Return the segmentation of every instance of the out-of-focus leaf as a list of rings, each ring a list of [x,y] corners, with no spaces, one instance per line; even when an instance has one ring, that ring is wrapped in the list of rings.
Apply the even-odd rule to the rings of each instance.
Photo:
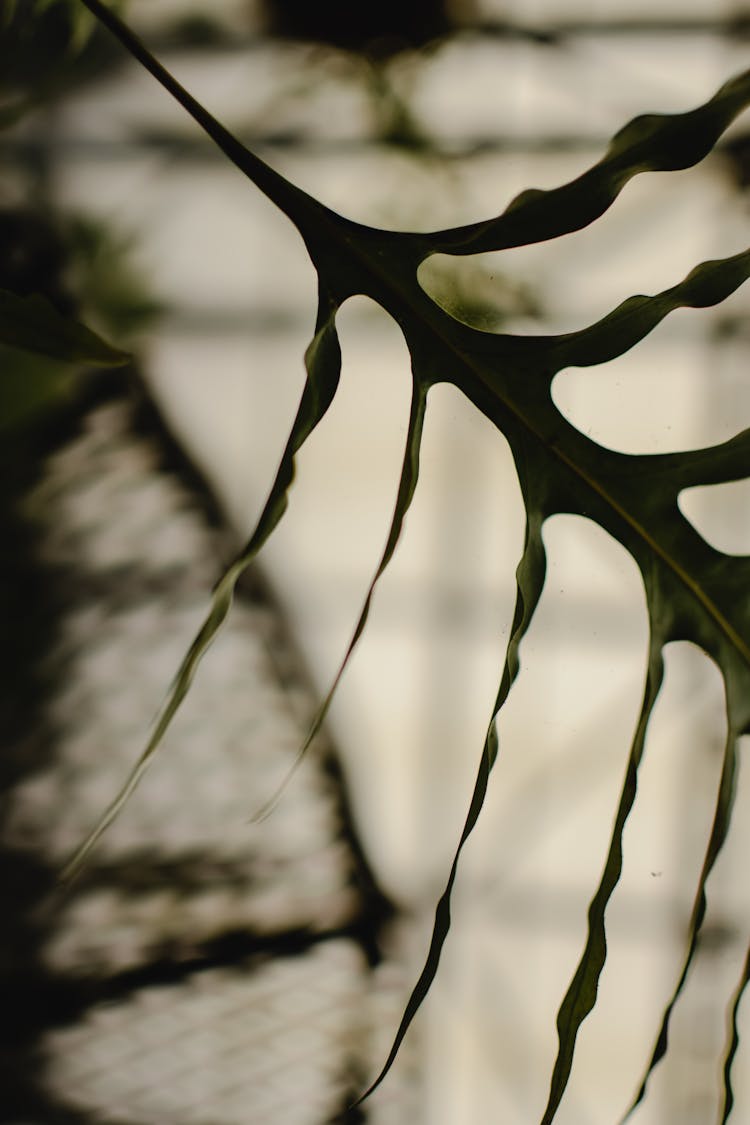
[[[100,34],[96,21],[78,0],[2,0],[0,6],[0,129],[12,127],[34,108],[62,95],[67,89],[78,86],[107,69],[111,72],[113,62],[108,37]],[[117,3],[116,8],[123,9],[125,3]]]
[[[330,45],[366,55],[387,56],[408,48],[423,46],[447,32],[452,27],[451,6],[444,0],[411,0],[407,5],[395,0],[382,0],[378,3],[359,5],[342,4],[337,0],[318,0],[314,5],[305,0],[262,0],[261,9],[271,34],[284,38],[299,39]]]
[[[0,10],[0,28],[8,26],[13,21],[17,7],[17,0],[6,0]]]
[[[0,343],[10,348],[70,363],[103,366],[118,366],[128,361],[129,355],[107,343],[84,325],[62,316],[46,299],[38,295],[22,296],[0,289]]]
[[[69,364],[0,345],[0,435],[5,435],[26,426],[42,416],[50,409],[66,399],[75,390],[79,370]]]
[[[38,20],[47,13],[58,11],[69,21],[70,33],[66,48],[69,54],[75,54],[81,51],[87,44],[97,25],[94,16],[82,6],[78,0],[27,0],[27,5],[33,18]],[[125,0],[112,0],[112,8],[117,11],[122,12],[125,6]],[[18,0],[13,0],[13,8],[17,10]]]
[[[65,231],[68,249],[67,274],[70,285],[82,307],[92,311],[103,328],[117,338],[127,340],[157,319],[164,311],[164,305],[150,288],[147,277],[134,260],[134,238],[88,217],[77,215],[66,220]]]

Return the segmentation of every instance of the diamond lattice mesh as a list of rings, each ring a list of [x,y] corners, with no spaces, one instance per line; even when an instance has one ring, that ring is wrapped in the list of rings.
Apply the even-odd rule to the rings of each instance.
[[[242,592],[227,630],[212,650],[155,765],[101,842],[88,869],[64,896],[55,889],[54,876],[124,779],[184,650],[200,621],[224,545],[188,475],[179,473],[167,437],[126,394],[88,408],[21,498],[22,523],[34,544],[24,565],[37,568],[51,597],[38,633],[50,641],[29,654],[29,675],[47,685],[32,716],[17,715],[16,737],[7,759],[3,842],[8,901],[20,904],[6,935],[6,982],[16,1006],[32,1000],[22,1029],[8,1019],[6,1058],[12,1107],[2,1121],[243,1125],[251,1121],[319,1124],[343,1110],[365,1068],[380,901],[353,833],[333,748],[323,736],[273,814],[257,825],[251,816],[276,788],[293,761],[314,703],[281,614],[258,578]],[[23,598],[18,591],[19,632],[23,629]],[[14,893],[32,871],[26,894]]]

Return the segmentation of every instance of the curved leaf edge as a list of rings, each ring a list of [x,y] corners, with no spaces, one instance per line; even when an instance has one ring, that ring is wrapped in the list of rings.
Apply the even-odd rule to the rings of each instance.
[[[318,242],[317,228],[323,223],[329,238],[349,250],[353,234],[386,236],[396,245],[409,246],[420,262],[432,253],[472,254],[524,245],[566,235],[591,223],[609,208],[629,180],[640,172],[684,169],[699,163],[712,149],[722,134],[750,103],[750,70],[745,70],[724,83],[710,99],[695,109],[676,114],[647,114],[636,117],[613,135],[604,157],[572,181],[550,190],[529,189],[515,198],[500,216],[473,224],[425,233],[382,230],[344,218],[287,180],[246,147],[177,81],[125,22],[103,0],[79,0],[186,111],[223,152],[295,225],[302,235]]]
[[[614,135],[603,158],[573,180],[552,189],[527,189],[514,198],[501,214],[493,218],[420,236],[431,252],[461,255],[498,251],[521,245],[528,245],[573,233],[596,220],[611,206],[630,179],[643,172],[684,170],[697,164],[709,154],[723,133],[750,103],[750,70],[745,70],[724,83],[708,101],[689,111],[675,114],[646,114],[635,117]]]
[[[109,343],[91,329],[70,317],[62,315],[48,299],[40,294],[22,295],[0,288],[0,344],[17,350],[67,363],[102,367],[121,366],[129,362],[133,356]]]
[[[730,1003],[728,1018],[728,1035],[722,1071],[722,1103],[720,1109],[719,1125],[725,1125],[731,1114],[735,1101],[732,1080],[732,1070],[740,1040],[738,1024],[739,1009],[747,987],[750,982],[750,946],[748,946],[745,960],[741,975]]]

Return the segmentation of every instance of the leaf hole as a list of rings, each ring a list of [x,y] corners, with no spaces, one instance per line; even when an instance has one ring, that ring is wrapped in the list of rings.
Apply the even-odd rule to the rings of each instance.
[[[725,734],[723,683],[716,665],[696,646],[683,642],[665,647],[665,681],[653,712],[640,771],[636,800],[623,834],[623,872],[606,911],[607,959],[600,982],[596,1009],[582,1027],[568,1097],[586,1105],[593,1121],[606,1117],[607,1106],[628,1104],[634,1076],[642,1065],[644,1041],[649,1042],[674,983],[675,967],[682,953],[682,944],[713,814]],[[611,1028],[617,1028],[618,1074],[606,1069],[606,1059],[612,1050]],[[693,1006],[692,1026],[704,1019]],[[723,1021],[723,1002],[712,1007]],[[618,783],[622,781],[625,759],[621,760]]]
[[[700,535],[715,549],[729,555],[741,556],[750,555],[750,478],[739,481],[719,484],[699,486],[684,490],[678,495],[678,505],[682,513]]]
[[[700,647],[688,642],[672,642],[664,647],[665,678],[651,718],[639,779],[638,795],[626,832],[626,868],[622,885],[628,892],[651,900],[661,912],[661,924],[668,930],[665,896],[678,896],[684,910],[689,910],[711,822],[726,733],[724,681],[716,664]],[[618,913],[617,924],[627,925],[627,919]]]
[[[566,368],[555,377],[552,386],[553,401],[567,420],[594,441],[607,448],[627,454],[652,454],[687,451],[718,443],[734,435],[741,426],[743,415],[750,421],[750,404],[740,403],[715,341],[706,335],[693,310],[677,310],[635,348],[616,359],[593,368]]]
[[[497,255],[477,255],[470,257],[434,254],[421,263],[417,275],[420,286],[433,301],[456,320],[483,331],[498,332],[511,320],[537,318],[540,314],[540,306],[530,286],[518,276],[513,277],[500,269]]]
[[[410,901],[440,893],[461,828],[499,674],[498,666],[513,613],[512,575],[523,544],[523,509],[512,458],[505,440],[456,388],[443,383],[430,390],[424,427],[419,481],[400,546],[379,587],[365,638],[347,675],[348,688],[339,697],[340,711],[350,725],[346,731],[354,798],[378,872],[391,893]]]
[[[643,587],[637,567],[625,549],[594,523],[574,516],[560,514],[545,521],[544,538],[547,556],[547,577],[539,607],[520,651],[521,673],[498,720],[502,747],[484,821],[476,834],[486,839],[490,854],[515,854],[519,878],[574,885],[584,923],[586,905],[584,898],[601,865],[604,844],[630,738],[640,706],[648,628]]]

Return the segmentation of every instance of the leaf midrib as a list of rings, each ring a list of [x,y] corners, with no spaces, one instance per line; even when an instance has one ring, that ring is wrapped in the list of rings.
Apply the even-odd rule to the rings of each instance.
[[[699,603],[750,668],[750,649],[693,577],[648,532],[634,517],[557,445],[551,445],[513,401],[488,383],[481,369],[447,336],[437,328],[434,317],[421,317],[413,297],[414,287],[430,302],[415,277],[407,289],[395,285],[393,275],[377,267],[374,257],[359,245],[359,238],[346,238],[346,231],[356,231],[367,236],[400,242],[404,249],[405,266],[409,267],[416,245],[426,252],[420,257],[428,257],[429,235],[383,231],[347,220],[292,184],[249,150],[207,110],[189,94],[121,20],[99,0],[81,0],[101,20],[126,48],[183,107],[241,171],[290,218],[309,247],[305,233],[313,233],[319,245],[319,226],[324,225],[331,231],[333,244],[344,245],[385,285],[386,291],[407,299],[407,311],[416,313],[418,322],[429,327],[437,337],[480,381],[552,457],[556,457],[617,514],[656,555]],[[460,324],[432,302],[440,321]],[[402,320],[376,295],[374,299],[403,327]],[[475,329],[467,329],[478,336],[492,336]],[[314,260],[318,273],[323,268]]]
[[[699,581],[666,550],[641,522],[557,443],[550,443],[515,401],[494,384],[490,384],[483,370],[455,339],[453,333],[443,331],[441,326],[455,324],[481,338],[491,339],[493,335],[463,324],[433,302],[415,279],[413,285],[405,286],[394,284],[393,275],[381,269],[378,262],[354,242],[346,240],[349,249],[354,250],[369,272],[374,274],[403,308],[401,315],[392,308],[385,308],[402,328],[412,318],[420,328],[429,328],[442,347],[448,349],[461,362],[544,449],[548,456],[558,459],[604,502],[646,545],[674,575],[705,611],[750,669],[750,648],[702,587]],[[435,316],[427,317],[422,313],[423,298],[429,300],[434,307]],[[415,285],[418,290],[418,300],[413,299]],[[550,395],[550,401],[554,410],[559,412]],[[632,555],[632,551],[623,543],[626,550]],[[374,297],[381,305],[382,299]]]

